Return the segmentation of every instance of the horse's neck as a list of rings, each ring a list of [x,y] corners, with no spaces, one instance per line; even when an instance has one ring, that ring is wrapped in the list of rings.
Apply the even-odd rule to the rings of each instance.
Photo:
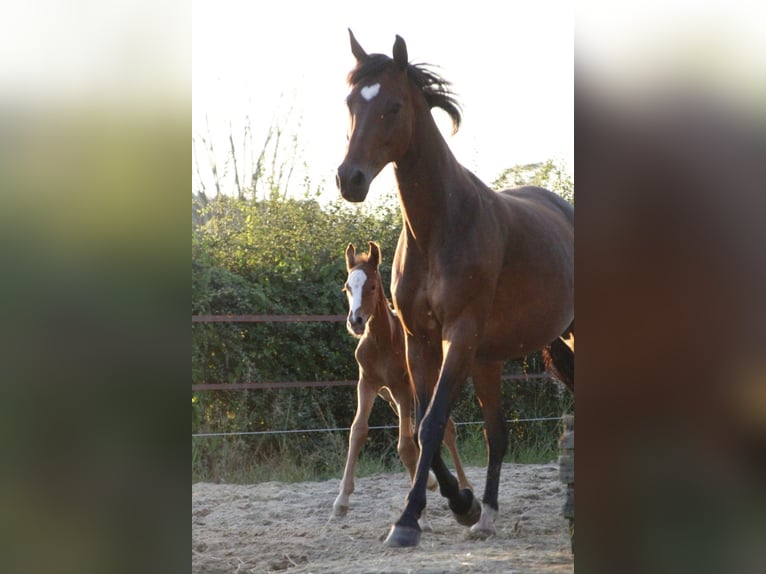
[[[419,243],[427,241],[436,229],[431,227],[431,222],[439,220],[449,229],[449,221],[455,217],[460,218],[459,201],[454,201],[458,196],[467,192],[466,185],[470,174],[456,159],[439,130],[429,110],[418,122],[414,130],[409,149],[403,158],[395,164],[395,170],[404,223],[410,233]]]

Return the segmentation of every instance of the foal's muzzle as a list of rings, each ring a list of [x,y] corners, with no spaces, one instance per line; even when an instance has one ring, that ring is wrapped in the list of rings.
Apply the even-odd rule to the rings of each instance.
[[[347,324],[346,322],[347,329],[352,335],[359,336],[363,335],[365,330],[366,322],[361,315],[349,313],[347,317]]]
[[[364,201],[369,190],[371,180],[365,171],[357,166],[350,166],[344,163],[338,167],[336,178],[336,183],[343,198],[348,201],[353,202],[360,202]]]

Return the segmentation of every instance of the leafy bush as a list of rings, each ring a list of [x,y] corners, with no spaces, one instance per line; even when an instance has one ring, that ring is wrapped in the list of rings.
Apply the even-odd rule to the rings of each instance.
[[[271,199],[259,201],[221,196],[203,203],[193,201],[192,252],[192,314],[346,314],[347,308],[341,289],[346,277],[344,251],[349,242],[366,251],[369,239],[379,242],[384,256],[381,270],[385,286],[390,282],[391,262],[402,224],[398,206],[384,205],[373,209],[336,202],[324,206],[310,199],[298,200],[273,195]],[[228,383],[248,381],[291,381],[356,380],[358,371],[354,356],[356,341],[346,331],[343,323],[263,324],[233,323],[192,323],[192,383]],[[192,433],[350,427],[356,406],[355,387],[334,387],[237,391],[209,391],[192,393]],[[292,464],[294,480],[339,476],[345,460],[347,433],[303,433],[234,437],[209,437],[192,439],[192,480],[264,480],[287,477],[275,473]],[[569,401],[554,383],[512,383],[506,383],[505,399],[508,417],[560,416]],[[510,425],[512,453],[541,442],[555,446],[558,422],[541,425]],[[381,460],[397,469],[396,430],[372,431],[364,452],[369,460]],[[478,421],[482,418],[470,384],[466,386],[453,414],[458,421]],[[370,425],[396,425],[396,417],[384,402],[378,400],[370,418]],[[538,353],[521,362],[509,363],[508,372],[541,372],[543,367]]]

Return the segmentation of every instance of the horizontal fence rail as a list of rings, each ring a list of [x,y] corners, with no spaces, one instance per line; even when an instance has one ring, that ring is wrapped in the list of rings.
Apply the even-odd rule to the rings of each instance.
[[[357,380],[342,380],[338,381],[273,381],[253,382],[223,383],[217,382],[192,384],[192,391],[196,392],[203,391],[221,390],[225,391],[270,389],[325,387],[355,386],[358,382]],[[544,372],[543,374],[525,374],[508,375],[501,377],[501,381],[508,381],[515,380],[519,381],[548,380],[553,378]]]
[[[346,322],[346,315],[320,315],[298,314],[296,315],[192,315],[192,323],[294,323],[317,322]]]
[[[275,381],[253,382],[231,383],[206,383],[192,384],[192,391],[224,390],[225,391],[257,389],[302,388],[323,387],[355,386],[359,382],[356,380],[341,380],[339,381]]]
[[[192,438],[205,438],[235,436],[257,436],[281,434],[303,434],[325,432],[346,432],[350,431],[350,427],[337,427],[333,428],[293,429],[287,429],[263,431],[220,432],[192,434]],[[561,416],[555,417],[547,417],[516,419],[508,419],[505,423],[514,424],[533,422],[556,421],[561,421]],[[399,429],[398,425],[381,425],[379,426],[369,426],[369,430]],[[455,426],[478,425],[482,425],[485,421],[472,421],[468,422],[455,422]]]
[[[358,380],[342,380],[340,381],[271,381],[226,383],[214,382],[192,384],[192,391],[231,391],[244,390],[334,387],[357,385]],[[228,315],[192,315],[192,323],[296,323],[319,322],[346,322],[346,315],[310,315],[306,314],[288,315]],[[350,431],[350,427],[341,427],[337,428],[289,429],[262,431],[250,431],[192,434],[192,438],[203,438],[237,436],[257,436],[262,435]],[[517,381],[552,380],[551,376],[546,373],[522,374],[505,375],[501,377],[502,381],[519,380]],[[531,422],[560,420],[561,417],[543,417],[541,418],[513,419],[505,421],[511,424]],[[396,429],[398,425],[370,426],[369,430]],[[455,422],[456,425],[475,425],[484,424],[482,420],[469,422]]]

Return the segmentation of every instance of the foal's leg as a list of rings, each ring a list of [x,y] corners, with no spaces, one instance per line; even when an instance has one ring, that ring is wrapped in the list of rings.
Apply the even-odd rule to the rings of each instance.
[[[354,473],[359,454],[368,434],[368,421],[375,398],[380,385],[376,383],[372,383],[361,374],[357,389],[358,407],[351,429],[349,439],[349,447],[346,464],[340,487],[340,491],[333,505],[333,514],[337,517],[345,516],[349,507],[349,499],[354,490]]]
[[[503,458],[507,449],[508,437],[501,397],[501,375],[503,366],[503,362],[491,363],[481,363],[475,362],[472,371],[474,388],[483,413],[485,424],[484,433],[488,451],[488,463],[485,489],[482,501],[482,509],[480,519],[471,528],[472,535],[479,537],[485,537],[496,534],[494,522],[498,512],[498,497],[499,481]]]
[[[461,489],[468,489],[473,491],[473,486],[467,478],[464,471],[461,460],[458,453],[456,441],[456,431],[455,424],[452,418],[450,417],[445,428],[444,442],[451,454],[458,480],[459,485]]]

